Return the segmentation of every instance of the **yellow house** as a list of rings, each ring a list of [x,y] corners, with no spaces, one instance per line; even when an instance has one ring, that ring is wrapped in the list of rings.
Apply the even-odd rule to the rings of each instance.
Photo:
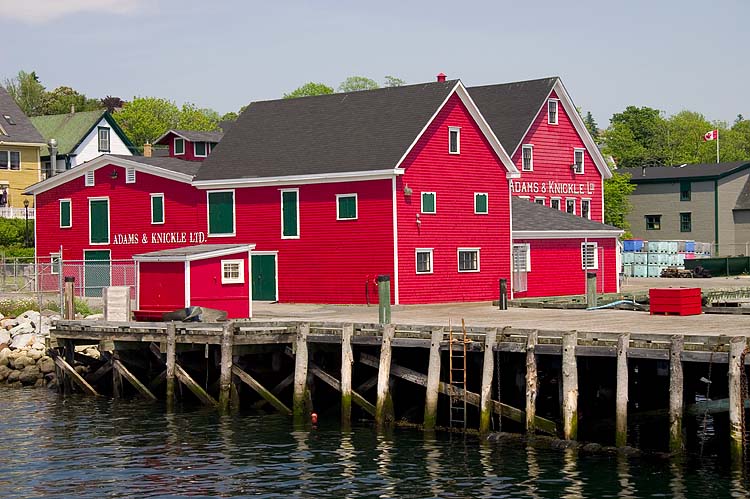
[[[45,146],[43,138],[5,89],[0,85],[0,217],[13,218],[23,218],[26,214],[24,201],[28,200],[29,207],[33,209],[33,197],[22,195],[27,187],[42,180],[41,172],[40,153],[41,148]]]

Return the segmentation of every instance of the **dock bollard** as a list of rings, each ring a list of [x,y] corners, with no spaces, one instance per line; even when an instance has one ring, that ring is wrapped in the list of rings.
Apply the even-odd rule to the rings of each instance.
[[[378,275],[377,279],[379,302],[379,324],[387,324],[391,323],[390,285],[390,275]]]
[[[501,278],[499,281],[499,310],[507,310],[507,279]]]

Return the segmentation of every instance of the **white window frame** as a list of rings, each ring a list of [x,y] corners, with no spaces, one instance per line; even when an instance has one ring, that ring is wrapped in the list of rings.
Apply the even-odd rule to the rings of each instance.
[[[573,163],[574,167],[573,169],[575,174],[580,175],[585,173],[585,148],[574,148],[574,158]],[[576,162],[576,157],[579,152],[581,155],[581,160],[580,169],[579,171],[577,160]]]
[[[185,139],[180,137],[175,137],[173,143],[173,151],[175,156],[180,155],[184,155],[185,153]],[[178,153],[177,150],[177,144],[179,140],[181,144],[182,151]]]
[[[420,193],[420,213],[425,214],[436,214],[437,212],[437,207],[436,192],[432,191],[425,191]],[[431,194],[433,195],[434,203],[434,211],[430,212],[428,212],[424,211],[424,196],[427,194]]]
[[[562,210],[568,213],[575,215],[577,214],[576,209],[576,198],[572,198],[570,197],[565,199],[565,203],[564,210]],[[573,210],[572,212],[568,212],[567,208],[568,204],[568,202],[572,202]]]
[[[209,150],[208,142],[202,141],[195,141],[197,142],[192,142],[194,151],[193,153],[194,157],[207,157],[209,152],[208,148]],[[204,143],[204,154],[198,154],[196,146],[200,143]]]
[[[457,268],[459,273],[476,273],[480,272],[480,248],[457,248]],[[474,270],[461,270],[460,265],[460,254],[463,252],[476,252],[477,258],[477,268]]]
[[[563,206],[562,199],[563,198],[557,197],[551,197],[550,200],[550,207],[554,209],[555,209],[552,205],[552,202],[556,200],[557,202],[558,200],[558,207],[556,208],[557,210],[561,210]]]
[[[525,247],[525,256],[526,254],[525,263],[525,269],[518,269],[514,268],[513,271],[524,272],[531,272],[531,260],[530,243],[514,243],[513,246],[514,250],[517,247]],[[515,264],[515,257],[513,261]]]
[[[345,194],[336,194],[336,220],[347,221],[353,220],[357,220],[359,215],[358,202],[358,197],[357,193],[349,193]],[[347,198],[349,197],[353,197],[355,202],[355,217],[351,218],[342,218],[340,215],[340,207],[339,202],[340,198]],[[299,197],[298,199],[298,205],[299,203]]]
[[[581,242],[581,264],[583,270],[598,270],[598,243],[594,242]],[[586,260],[584,257],[584,251],[586,246],[593,250],[594,257],[593,266],[588,268],[586,265]]]
[[[522,147],[522,153],[521,160],[522,171],[528,172],[533,171],[533,144],[523,144]],[[526,150],[530,151],[530,161],[529,168],[526,168],[524,157],[524,153]]]
[[[111,141],[110,143],[111,135],[111,129],[108,127],[98,126],[97,137],[98,152],[111,152]],[[106,130],[106,148],[102,148],[102,132]]]
[[[480,215],[485,215],[489,214],[489,196],[487,192],[475,192],[474,195],[474,213]],[[484,212],[478,212],[477,209],[477,197],[479,196],[485,196],[486,200],[486,211]]]
[[[432,274],[434,270],[433,248],[415,248],[415,274]],[[429,254],[429,271],[419,271],[418,266],[418,255],[421,253],[425,253]]]
[[[21,171],[22,167],[21,152],[19,151],[8,151],[8,170],[11,171]],[[13,162],[12,158],[15,153],[18,157],[18,167],[17,169],[13,168]]]
[[[93,246],[105,246],[110,245],[112,240],[111,236],[112,232],[111,219],[111,204],[110,199],[107,195],[103,197],[92,197],[88,198],[88,222],[89,244]],[[92,230],[91,209],[91,205],[92,201],[104,201],[105,199],[107,202],[108,230],[108,236],[106,242],[98,242],[96,243],[92,242]]]
[[[50,273],[52,275],[59,275],[59,271],[56,271],[55,259],[59,260],[58,261],[58,265],[61,258],[60,253],[59,251],[57,252],[50,253],[50,266],[51,264]],[[59,269],[59,266],[56,268]]]
[[[225,237],[235,237],[237,232],[236,213],[236,194],[235,189],[219,189],[215,190],[206,190],[206,214],[207,218],[206,220],[207,224],[206,229],[207,237],[212,237],[216,238]],[[210,233],[210,193],[219,193],[223,192],[231,192],[233,202],[232,206],[233,222],[233,231],[230,233]]]
[[[591,206],[592,208],[591,198],[582,198],[581,201],[580,213],[582,217],[584,213],[583,207],[584,203],[588,203],[587,217],[586,218],[590,220],[591,218]]]
[[[530,196],[526,195],[522,196],[517,196],[520,198],[518,199],[523,199],[528,201],[532,201],[531,200]]]
[[[59,200],[59,228],[72,228],[72,198],[64,198]],[[63,203],[67,203],[69,208],[69,225],[66,226],[62,225],[62,207]]]
[[[547,104],[548,124],[555,125],[559,125],[559,99],[554,99],[550,98],[552,99],[548,99]],[[554,115],[555,117],[555,122],[551,121],[550,104],[554,103],[554,107],[555,111]]]
[[[0,166],[0,170],[6,170],[10,171],[10,152],[12,152],[8,150],[6,151],[0,151],[0,155],[4,155],[6,158],[5,166]],[[2,165],[2,163],[0,163],[0,165]]]
[[[448,135],[449,139],[448,144],[449,154],[453,154],[455,155],[460,154],[461,144],[461,127],[449,126],[448,129]],[[454,151],[451,150],[451,134],[455,132],[456,134],[456,150]]]
[[[289,189],[279,189],[280,195],[280,213],[281,217],[280,222],[280,229],[281,239],[300,239],[301,234],[300,227],[300,201],[299,188],[291,188]],[[297,196],[296,197],[296,219],[297,225],[296,236],[284,236],[284,205],[283,198],[285,192],[296,192]]]
[[[86,172],[85,173],[84,178],[86,187],[91,187],[95,186],[95,170],[90,170]]]
[[[132,184],[136,183],[136,172],[135,168],[131,167],[127,167],[125,176],[126,178],[126,183],[128,184]]]
[[[159,225],[164,224],[166,219],[165,200],[164,193],[150,193],[150,202],[151,224],[154,225]],[[160,197],[162,201],[162,222],[154,222],[153,198]]]
[[[534,203],[539,204],[543,206],[546,206],[546,197],[542,196],[536,196],[534,199]],[[541,200],[541,203],[537,202]]]
[[[221,260],[221,284],[245,284],[244,273],[244,259],[228,259],[226,260]],[[225,272],[225,266],[230,265],[234,265],[238,265],[238,277],[226,277]]]

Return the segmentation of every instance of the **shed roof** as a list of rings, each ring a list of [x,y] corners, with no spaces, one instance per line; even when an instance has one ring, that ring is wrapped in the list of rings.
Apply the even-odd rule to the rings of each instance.
[[[31,118],[31,122],[42,135],[45,142],[53,138],[58,142],[58,155],[64,155],[71,154],[102,119],[106,120],[110,126],[128,147],[132,149],[133,145],[117,123],[105,109],[100,110],[88,111],[52,115],[36,116]],[[49,150],[46,145],[41,151],[41,156],[49,156]]]
[[[611,232],[616,231],[623,232],[620,228],[595,221],[526,200],[514,195],[512,201],[512,228],[514,233],[518,231],[567,231],[590,232]]]
[[[44,139],[7,91],[0,85],[0,143],[10,142],[40,144],[44,143]]]
[[[137,261],[188,261],[205,259],[229,255],[242,252],[250,251],[255,248],[255,244],[201,244],[203,245],[188,246],[133,255],[133,259]]]
[[[631,174],[631,182],[635,183],[674,182],[683,179],[704,179],[708,180],[721,178],[746,168],[750,167],[750,161],[739,161],[735,162],[690,164],[675,166],[652,166],[640,168],[629,168],[621,170]]]

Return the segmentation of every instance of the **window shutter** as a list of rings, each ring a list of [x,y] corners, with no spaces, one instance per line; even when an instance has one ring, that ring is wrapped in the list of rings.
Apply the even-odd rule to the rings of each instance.
[[[488,213],[488,203],[487,194],[475,194],[475,212],[485,214],[483,213]]]
[[[298,191],[282,191],[282,209],[283,215],[282,226],[282,235],[285,237],[295,237],[299,236],[298,229]]]
[[[90,223],[91,243],[109,243],[109,217],[108,200],[92,200],[90,203]]]
[[[436,206],[435,193],[422,193],[422,213],[436,213]]]
[[[224,192],[211,192],[208,194],[209,210],[209,234],[216,235],[234,234],[234,193],[230,191]]]

